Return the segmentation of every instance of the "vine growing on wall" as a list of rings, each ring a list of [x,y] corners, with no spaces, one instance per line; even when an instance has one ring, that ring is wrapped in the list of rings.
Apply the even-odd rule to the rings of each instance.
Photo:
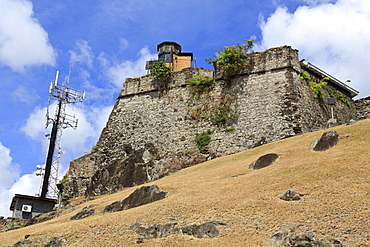
[[[210,58],[205,59],[208,63],[223,69],[223,77],[226,81],[230,81],[232,78],[234,76],[241,71],[246,64],[247,60],[247,54],[252,52],[253,45],[254,40],[245,40],[245,44],[236,43],[238,44],[231,46],[226,46],[222,49],[216,50],[216,55]]]
[[[328,77],[324,77],[318,82],[312,79],[308,72],[307,71],[303,71],[302,75],[299,77],[300,79],[305,81],[310,85],[310,89],[313,91],[314,97],[315,98],[323,98],[323,88],[327,83],[329,80],[329,78]]]
[[[314,98],[323,98],[323,88],[325,88],[328,93],[329,97],[334,97],[336,98],[345,104],[345,105],[350,106],[350,101],[340,92],[335,93],[333,89],[326,85],[329,80],[330,79],[328,77],[324,77],[318,82],[314,81],[311,77],[307,71],[303,71],[303,72],[299,78],[302,80],[306,81],[310,86],[310,87],[314,94]]]
[[[217,125],[223,124],[227,122],[228,120],[237,118],[240,116],[236,113],[237,103],[238,97],[226,94],[221,95],[216,97],[213,97],[208,93],[203,96],[203,102],[197,105],[193,108],[189,110],[191,119],[196,120],[208,120]]]
[[[217,101],[210,107],[208,117],[213,123],[218,124],[224,123],[228,120],[231,119],[238,118],[239,115],[236,113],[234,111],[237,105],[237,101],[238,97],[237,96],[225,95],[221,95]]]
[[[336,97],[337,99],[341,101],[348,106],[350,106],[350,102],[346,99],[348,98],[345,98],[343,94],[339,92],[337,92]]]
[[[167,64],[163,61],[155,61],[154,63],[149,66],[150,72],[150,74],[154,76],[154,78],[159,84],[160,91],[161,90],[168,90],[168,85],[171,80],[172,76],[173,76],[172,67],[165,65]]]

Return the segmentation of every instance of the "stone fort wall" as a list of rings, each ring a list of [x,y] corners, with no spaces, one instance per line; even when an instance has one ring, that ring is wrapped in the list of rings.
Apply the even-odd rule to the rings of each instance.
[[[329,95],[327,91],[323,90],[324,98],[316,98],[306,81],[298,79],[302,73],[297,50],[284,46],[250,54],[248,65],[228,83],[222,79],[222,68],[217,68],[216,72],[200,68],[188,68],[175,73],[167,92],[159,92],[157,83],[150,74],[139,78],[130,78],[126,80],[120,94],[97,144],[97,152],[88,155],[72,162],[73,166],[67,179],[65,199],[81,194],[91,196],[115,192],[120,189],[153,180],[165,175],[172,171],[209,159],[238,152],[271,142],[299,134],[326,128],[331,112],[326,100]],[[225,94],[233,98],[232,111],[238,116],[218,124],[201,116],[205,106],[211,107],[225,99]],[[187,87],[188,79],[198,76],[214,76],[218,83],[211,92],[197,95],[190,94]],[[351,104],[349,106],[338,99],[334,109],[335,117],[340,125],[356,117],[352,99],[344,95]],[[204,153],[200,152],[195,141],[196,133],[211,130],[211,139]],[[91,179],[89,183],[85,171],[83,183],[79,181],[80,169],[87,169]],[[311,74],[312,78],[320,79],[320,75]],[[330,83],[326,86],[335,89]]]

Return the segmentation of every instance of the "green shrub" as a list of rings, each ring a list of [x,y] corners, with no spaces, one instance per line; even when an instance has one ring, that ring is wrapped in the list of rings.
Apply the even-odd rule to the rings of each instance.
[[[342,101],[342,102],[348,106],[350,105],[350,102],[344,97],[342,93],[338,92],[337,92],[336,96],[338,100]]]
[[[93,146],[90,152],[93,153],[97,152],[98,150],[97,146]]]
[[[65,174],[61,180],[58,182],[64,186],[67,180],[67,174]]]
[[[199,94],[208,91],[212,90],[216,82],[215,81],[212,77],[206,76],[197,76],[197,77],[189,79],[188,82],[187,88],[188,88],[191,94]]]
[[[312,79],[307,71],[303,71],[303,72],[299,78],[302,80],[306,81],[310,86],[310,88],[313,92],[314,96],[314,98],[323,98],[323,87],[328,83],[326,82],[330,79],[328,77],[324,77],[318,82],[317,82]]]
[[[190,113],[190,118],[195,120],[199,120],[203,119],[208,120],[216,124],[224,124],[227,120],[237,118],[240,116],[235,112],[236,109],[238,96],[231,96],[227,94],[219,96],[214,98],[207,94],[205,97],[208,97],[206,101],[201,104],[196,105],[196,107],[189,109]]]
[[[216,124],[225,123],[225,122],[230,119],[237,118],[240,116],[238,114],[234,112],[234,109],[237,104],[237,96],[223,95],[210,107],[208,116],[210,120]]]
[[[326,87],[326,91],[327,90],[330,97],[335,97],[335,95],[333,89],[329,87]]]
[[[210,58],[205,60],[210,64],[223,68],[223,77],[226,81],[230,81],[235,74],[239,73],[246,64],[247,58],[247,54],[252,51],[253,45],[254,40],[245,40],[246,44],[241,44],[239,43],[235,45],[231,46],[226,46],[222,49],[216,50],[217,54]]]
[[[236,129],[234,128],[236,127],[229,127],[225,129],[226,132],[230,132]]]
[[[166,65],[167,64],[163,61],[155,61],[154,63],[149,66],[150,72],[150,74],[154,76],[155,79],[159,84],[161,88],[167,88],[169,82],[173,75],[172,70],[172,68]]]
[[[210,130],[206,130],[208,131],[204,131],[201,133],[196,133],[196,136],[195,141],[197,145],[197,146],[201,153],[205,153],[208,151],[204,148],[210,143],[212,131]]]

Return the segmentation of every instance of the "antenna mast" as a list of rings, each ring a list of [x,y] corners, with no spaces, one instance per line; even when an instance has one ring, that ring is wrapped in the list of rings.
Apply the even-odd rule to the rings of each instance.
[[[66,105],[76,103],[82,102],[86,92],[76,90],[69,87],[71,69],[70,69],[67,81],[67,85],[61,84],[58,83],[59,71],[56,72],[55,80],[50,83],[49,94],[49,98],[48,102],[49,104],[46,115],[46,129],[52,123],[52,128],[51,133],[46,135],[49,137],[49,146],[45,165],[42,169],[42,182],[39,195],[42,198],[48,198],[55,199],[57,195],[58,170],[60,162],[60,156],[62,152],[61,146],[62,130],[71,127],[75,130],[77,127],[78,119],[71,115],[66,114]],[[57,99],[57,103],[54,118],[49,118],[49,111],[50,103],[53,98]]]

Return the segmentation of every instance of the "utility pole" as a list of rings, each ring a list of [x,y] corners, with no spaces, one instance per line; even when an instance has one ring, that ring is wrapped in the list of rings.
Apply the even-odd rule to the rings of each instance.
[[[69,127],[76,129],[78,121],[74,116],[66,114],[66,106],[70,104],[82,102],[86,92],[76,90],[69,87],[71,69],[67,79],[67,85],[58,83],[59,71],[56,74],[55,80],[50,83],[48,105],[46,116],[46,129],[52,122],[52,129],[50,134],[45,135],[50,138],[46,162],[43,168],[40,167],[36,168],[42,172],[35,175],[42,175],[42,182],[39,195],[42,198],[48,198],[55,199],[57,194],[58,172],[60,160],[60,156],[62,152],[61,146],[62,130]],[[57,99],[56,108],[54,118],[49,118],[49,109],[51,101],[53,98]]]

